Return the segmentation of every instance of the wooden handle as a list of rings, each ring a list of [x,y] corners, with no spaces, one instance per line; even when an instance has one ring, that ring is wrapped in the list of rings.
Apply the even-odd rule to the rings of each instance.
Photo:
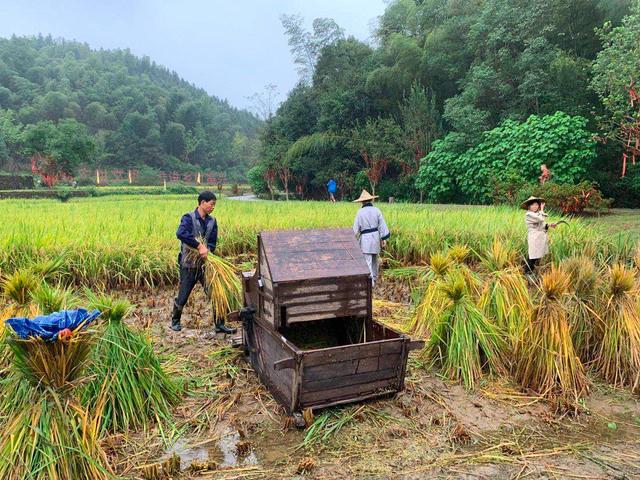
[[[293,358],[287,358],[274,362],[274,369],[277,370],[290,369],[295,368],[295,359]]]

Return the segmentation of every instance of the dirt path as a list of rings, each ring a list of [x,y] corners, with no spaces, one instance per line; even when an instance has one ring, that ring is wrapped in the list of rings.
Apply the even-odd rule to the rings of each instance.
[[[640,478],[640,403],[625,392],[598,385],[585,404],[588,414],[562,418],[555,417],[548,405],[502,381],[485,382],[478,391],[471,393],[430,373],[415,354],[411,356],[405,391],[393,397],[317,413],[313,429],[296,430],[242,357],[223,337],[207,338],[205,333],[210,332],[209,310],[199,291],[184,315],[185,329],[178,335],[167,328],[173,291],[165,290],[157,292],[127,292],[138,307],[134,323],[147,327],[168,370],[185,379],[188,392],[183,402],[175,408],[175,425],[129,436],[115,436],[106,441],[114,463],[125,478],[143,478],[144,465],[160,464],[174,453],[180,457],[182,472],[170,478],[240,479],[244,478],[377,479],[467,478],[472,479],[533,478],[618,479]],[[379,298],[374,304],[375,317],[396,326],[408,315],[406,305]],[[375,294],[406,300],[408,291],[400,285],[388,285]]]

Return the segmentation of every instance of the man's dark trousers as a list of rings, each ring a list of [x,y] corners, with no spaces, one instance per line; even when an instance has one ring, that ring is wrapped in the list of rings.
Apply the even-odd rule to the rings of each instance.
[[[179,326],[183,308],[184,308],[194,287],[198,283],[200,282],[207,294],[207,287],[204,276],[204,267],[188,267],[180,266],[180,278],[178,295],[175,299],[172,317],[172,326]]]

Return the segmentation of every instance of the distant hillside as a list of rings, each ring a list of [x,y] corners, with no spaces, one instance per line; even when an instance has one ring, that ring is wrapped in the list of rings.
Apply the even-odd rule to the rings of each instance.
[[[75,137],[86,135],[90,148],[81,152],[90,152],[76,162],[109,168],[151,168],[168,171],[207,170],[226,173],[230,177],[243,177],[256,152],[256,131],[261,122],[249,112],[238,109],[179,78],[178,74],[158,65],[147,57],[138,58],[127,50],[91,50],[87,44],[39,36],[0,39],[0,170],[26,166],[28,154],[37,150],[33,140],[54,131],[74,132]]]

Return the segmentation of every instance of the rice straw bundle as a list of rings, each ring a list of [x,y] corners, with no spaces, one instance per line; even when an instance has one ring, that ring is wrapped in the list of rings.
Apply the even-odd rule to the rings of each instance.
[[[447,256],[455,263],[460,264],[464,264],[468,259],[469,255],[471,251],[467,245],[463,244],[454,244],[449,248],[447,252]]]
[[[74,303],[73,293],[71,289],[67,287],[54,287],[43,281],[38,288],[31,292],[31,297],[33,302],[42,314],[48,314],[66,309],[72,307]]]
[[[31,294],[38,286],[40,282],[36,276],[29,270],[17,270],[2,281],[2,294],[6,303],[4,307],[0,312],[0,377],[6,373],[9,366],[9,352],[5,342],[6,334],[5,321],[11,317],[24,316],[32,317],[37,315],[39,311],[38,307],[30,303],[31,299]]]
[[[537,305],[533,310],[530,322],[523,332],[515,352],[516,363],[515,374],[517,380],[521,385],[557,402],[557,406],[561,409],[572,408],[576,409],[580,398],[588,393],[588,382],[583,365],[574,349],[569,327],[569,293],[570,279],[567,273],[553,265],[550,270],[542,275],[540,290],[541,294]]]
[[[525,327],[533,307],[525,280],[515,262],[516,252],[502,244],[501,240],[495,239],[490,250],[484,255],[481,261],[483,266],[489,273],[479,300],[479,306],[484,312],[507,336],[513,348]]]
[[[83,404],[89,406],[94,404],[101,398],[105,399],[100,428],[109,431],[126,431],[130,428],[147,427],[150,419],[167,420],[171,418],[171,406],[179,401],[179,387],[165,373],[154,351],[150,340],[141,333],[134,331],[124,322],[124,318],[131,313],[133,307],[128,301],[114,298],[103,294],[94,294],[86,289],[85,294],[92,307],[102,311],[101,317],[103,321],[89,367],[91,378],[82,392]]]
[[[593,359],[597,331],[601,331],[601,321],[597,312],[596,305],[598,286],[598,274],[594,262],[588,257],[583,256],[579,257],[572,257],[564,261],[561,265],[569,276],[572,295],[569,302],[569,318],[571,334],[575,350],[586,365]]]
[[[212,306],[213,314],[214,319],[224,319],[230,313],[242,307],[242,286],[238,272],[232,264],[221,257],[210,252],[205,259],[202,259],[196,249],[189,248],[187,254],[198,262],[203,262],[206,292]],[[199,238],[200,243],[206,244],[205,239]]]
[[[234,266],[223,258],[211,253],[207,257],[204,264],[205,280],[207,286],[208,296],[211,302],[214,318],[225,318],[230,313],[241,308],[242,286],[238,273]]]
[[[486,370],[500,374],[504,372],[506,344],[498,329],[489,321],[481,310],[473,303],[465,277],[460,271],[453,270],[438,284],[443,300],[439,310],[435,313],[433,330],[423,353],[431,360],[433,364],[442,368],[446,376],[453,380],[462,381],[465,387],[471,389]]]
[[[600,304],[600,314],[603,324],[603,329],[596,359],[596,368],[599,374],[607,381],[616,386],[629,386],[635,393],[640,393],[640,314],[638,304],[638,284],[635,282],[633,272],[623,265],[619,264],[610,268]]]
[[[19,397],[6,396],[2,399],[3,411],[10,413],[0,433],[0,478],[11,480],[89,479],[104,480],[114,478],[108,467],[106,455],[99,442],[100,405],[91,414],[79,403],[76,393],[91,347],[91,332],[83,330],[85,324],[81,323],[62,337],[62,332],[54,339],[45,339],[31,336],[25,339],[13,336],[8,342],[12,353],[13,373],[10,378],[15,388],[7,390]]]
[[[409,324],[409,332],[417,336],[425,338],[429,335],[433,326],[434,316],[434,312],[438,310],[437,304],[441,299],[437,285],[452,265],[452,261],[448,256],[441,253],[433,253],[430,258],[430,266],[425,278],[427,285],[422,294],[421,299],[414,311]]]

